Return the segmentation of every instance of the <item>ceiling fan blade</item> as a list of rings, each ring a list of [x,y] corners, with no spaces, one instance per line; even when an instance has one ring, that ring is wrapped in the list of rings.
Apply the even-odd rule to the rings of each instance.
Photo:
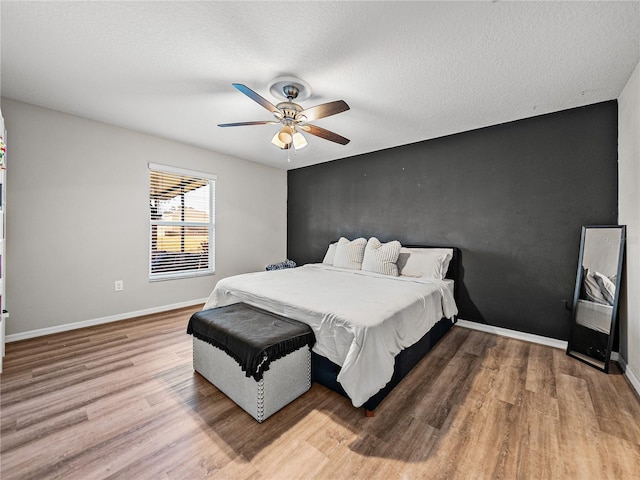
[[[303,116],[306,117],[306,121],[312,121],[340,113],[349,110],[350,108],[347,103],[341,100],[336,101],[318,105],[307,109],[301,112],[300,112],[299,116]]]
[[[344,145],[349,144],[350,140],[335,133],[320,127],[313,125],[306,124],[304,125],[300,125],[297,127],[306,132],[330,141]]]
[[[218,124],[219,127],[227,127],[244,126],[259,125],[276,124],[280,124],[280,122],[274,121],[252,121],[248,122],[240,122],[234,123]]]
[[[243,93],[256,102],[268,110],[273,113],[279,112],[276,106],[275,106],[257,93],[246,86],[242,84],[236,83],[231,84],[238,90]]]

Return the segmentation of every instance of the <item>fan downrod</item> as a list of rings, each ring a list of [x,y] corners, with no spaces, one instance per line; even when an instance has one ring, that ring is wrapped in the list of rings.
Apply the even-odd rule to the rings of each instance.
[[[299,93],[299,89],[294,85],[285,85],[282,89],[283,94],[284,94],[289,101],[296,99]]]

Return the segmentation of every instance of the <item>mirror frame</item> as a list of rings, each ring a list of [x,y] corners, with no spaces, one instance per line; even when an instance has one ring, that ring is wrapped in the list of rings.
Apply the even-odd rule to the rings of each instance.
[[[588,226],[582,226],[580,248],[572,308],[570,336],[567,345],[566,355],[576,359],[606,373],[608,373],[616,326],[617,326],[618,309],[622,279],[622,273],[626,239],[626,225],[590,225]],[[586,234],[588,229],[606,229],[604,228],[616,229],[620,230],[621,236],[618,254],[617,277],[617,281],[614,301],[612,306],[611,323],[605,358],[604,362],[573,350],[572,347],[572,340],[574,336],[576,324],[577,305],[582,285],[583,269],[583,262]]]

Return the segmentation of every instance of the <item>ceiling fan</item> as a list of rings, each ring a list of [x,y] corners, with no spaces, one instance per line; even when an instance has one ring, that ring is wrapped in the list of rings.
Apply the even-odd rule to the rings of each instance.
[[[293,148],[297,150],[305,147],[308,143],[300,131],[343,145],[348,144],[350,140],[329,130],[307,123],[313,121],[349,110],[347,103],[341,100],[326,103],[305,109],[293,101],[307,100],[311,93],[310,86],[305,82],[294,77],[278,77],[269,83],[269,89],[272,94],[285,100],[273,106],[273,104],[245,85],[237,83],[231,84],[238,90],[271,112],[277,120],[265,121],[256,121],[220,124],[219,127],[226,127],[260,125],[283,125],[273,138],[272,143],[282,149],[288,149]]]

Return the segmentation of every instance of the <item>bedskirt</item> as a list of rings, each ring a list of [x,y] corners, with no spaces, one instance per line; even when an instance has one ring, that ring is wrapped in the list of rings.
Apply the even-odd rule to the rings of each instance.
[[[391,391],[411,370],[438,342],[452,327],[452,323],[450,319],[443,318],[432,327],[418,342],[403,350],[396,356],[393,376],[387,385],[366,401],[363,406],[367,411],[373,411]],[[311,356],[311,372],[312,380],[348,398],[348,396],[338,381],[337,377],[341,367],[322,356],[312,351]]]

